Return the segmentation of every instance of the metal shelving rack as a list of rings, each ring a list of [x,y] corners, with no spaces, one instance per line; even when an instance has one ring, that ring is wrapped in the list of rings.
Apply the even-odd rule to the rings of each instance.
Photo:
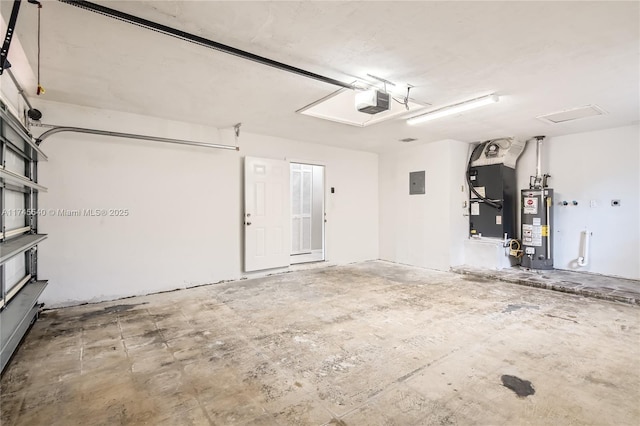
[[[37,245],[48,236],[37,233],[38,221],[38,193],[46,192],[46,188],[37,183],[38,162],[47,160],[46,156],[39,148],[30,134],[19,121],[10,113],[6,105],[0,101],[0,209],[2,213],[0,217],[0,372],[4,369],[30,326],[37,318],[40,306],[37,301],[48,282],[43,280],[38,280],[37,271]],[[7,229],[7,216],[10,207],[7,203],[7,194],[8,190],[15,194],[21,194],[24,198],[24,208],[20,207],[19,216],[25,215],[23,226]],[[24,276],[16,281],[15,270],[11,282],[7,282],[8,265],[15,260],[20,260],[18,256],[24,256]],[[7,164],[10,156],[13,166],[11,171]],[[19,173],[22,167],[24,163],[23,174]]]

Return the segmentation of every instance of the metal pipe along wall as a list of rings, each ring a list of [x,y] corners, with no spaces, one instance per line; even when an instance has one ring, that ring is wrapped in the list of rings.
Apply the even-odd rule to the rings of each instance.
[[[152,141],[164,143],[170,143],[174,144],[196,146],[210,148],[230,150],[234,150],[238,151],[239,147],[235,146],[209,143],[185,140],[152,136],[134,134],[93,129],[74,127],[59,126],[46,131],[38,137],[36,142],[39,145],[46,139],[60,132],[70,132],[92,134],[115,137]]]
[[[589,255],[590,233],[587,229],[586,231],[582,231],[582,240],[581,251],[580,255],[578,259],[578,265],[582,267],[588,265],[589,261]]]

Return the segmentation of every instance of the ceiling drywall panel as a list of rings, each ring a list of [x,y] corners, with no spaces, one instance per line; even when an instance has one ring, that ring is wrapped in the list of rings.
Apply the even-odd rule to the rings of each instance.
[[[412,96],[419,102],[430,103],[435,108],[494,92],[501,96],[500,103],[411,127],[399,118],[362,129],[297,114],[297,110],[335,91],[337,87],[238,58],[54,1],[45,1],[42,11],[41,73],[47,99],[223,127],[242,121],[243,128],[256,133],[378,152],[397,148],[399,138],[414,137],[421,143],[451,138],[468,142],[500,136],[558,135],[624,125],[639,120],[639,3],[631,2],[333,2],[99,1],[104,5],[345,82],[373,74],[398,83],[414,85]],[[536,116],[595,103],[608,112],[603,116],[554,125],[538,121]],[[34,69],[36,54],[36,8],[24,2],[17,32]],[[2,15],[7,18],[12,2],[1,2]]]

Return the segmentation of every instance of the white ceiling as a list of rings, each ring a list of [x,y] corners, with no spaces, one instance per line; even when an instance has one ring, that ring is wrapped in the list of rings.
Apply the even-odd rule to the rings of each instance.
[[[46,99],[187,121],[225,128],[242,121],[242,130],[291,139],[380,152],[404,146],[397,139],[412,137],[421,143],[450,138],[468,142],[504,136],[558,135],[637,123],[640,113],[640,15],[638,2],[374,2],[104,1],[98,3],[348,83],[370,73],[398,83],[412,83],[412,97],[435,108],[494,92],[502,97],[499,103],[413,127],[400,119],[360,128],[299,115],[295,111],[335,91],[337,87],[238,58],[55,1],[44,1],[42,12],[42,43],[41,70]],[[36,8],[24,1],[16,30],[32,65],[36,69]],[[537,120],[536,116],[594,103],[607,111],[608,115],[553,125]],[[0,8],[6,22],[13,2],[3,1]]]

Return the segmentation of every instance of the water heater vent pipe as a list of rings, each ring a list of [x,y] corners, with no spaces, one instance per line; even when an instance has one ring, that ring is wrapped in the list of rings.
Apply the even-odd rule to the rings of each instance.
[[[542,155],[542,142],[546,136],[536,136],[532,139],[536,139],[536,174],[533,179],[533,183],[530,182],[530,189],[542,189],[545,185],[545,177],[542,173],[541,161]]]
[[[536,182],[541,182],[542,174],[541,168],[542,146],[542,138],[539,137],[535,139],[537,139],[536,154]]]

